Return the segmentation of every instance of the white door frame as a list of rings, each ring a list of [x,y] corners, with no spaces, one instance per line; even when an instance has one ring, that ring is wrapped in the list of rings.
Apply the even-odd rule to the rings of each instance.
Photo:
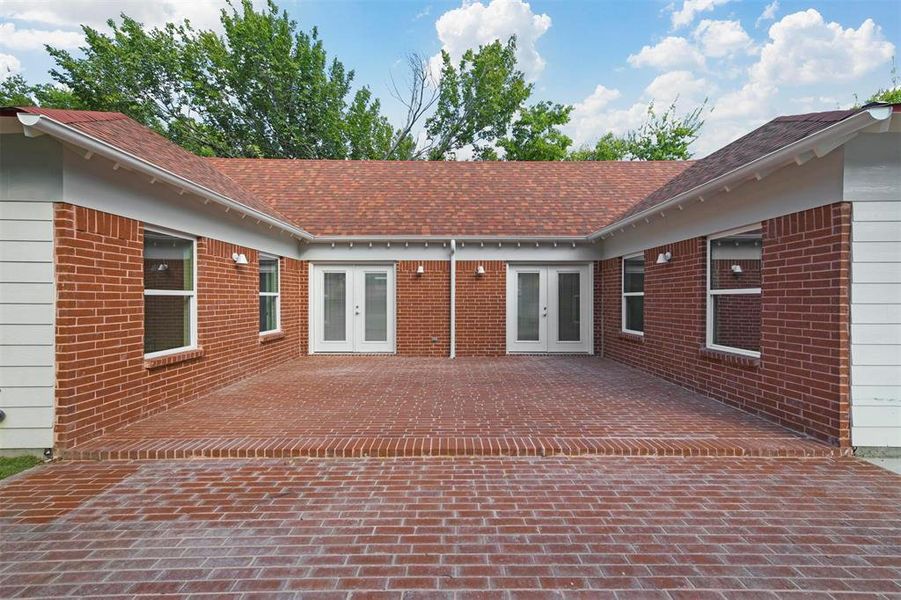
[[[354,303],[353,323],[354,335],[354,352],[361,353],[390,353],[395,351],[394,339],[395,335],[395,296],[394,265],[371,265],[354,265]],[[387,315],[386,332],[386,339],[375,341],[366,340],[365,329],[366,310],[365,277],[371,273],[384,273],[387,278],[386,285],[387,289],[386,308]]]
[[[394,264],[310,264],[309,319],[309,353],[394,353],[396,334],[396,301],[395,268]],[[374,271],[387,273],[387,340],[374,342],[365,340],[365,294],[364,290],[365,274]],[[333,272],[344,273],[346,278],[345,314],[345,339],[341,341],[328,341],[324,340],[323,303],[324,275]]]
[[[547,269],[545,265],[513,265],[507,264],[507,296],[506,300],[507,306],[506,314],[507,348],[507,353],[545,353],[548,349],[547,339],[548,330],[547,326],[548,314],[547,293]],[[535,274],[539,275],[538,308],[538,340],[518,340],[518,278],[520,274]]]
[[[593,287],[592,271],[590,265],[548,265],[548,284],[547,288],[549,312],[548,323],[548,352],[557,353],[583,353],[590,354],[592,350],[592,339],[593,324],[592,313],[593,299],[591,291]],[[559,341],[559,323],[559,296],[557,292],[559,275],[567,273],[579,273],[579,303],[580,335],[578,341]]]
[[[506,331],[507,353],[558,353],[593,354],[593,263],[521,263],[507,265]],[[559,274],[568,272],[580,274],[580,341],[558,341],[559,312],[557,288]],[[518,274],[531,272],[539,273],[540,278],[539,291],[539,339],[535,341],[522,341],[517,339],[518,298],[517,294]]]

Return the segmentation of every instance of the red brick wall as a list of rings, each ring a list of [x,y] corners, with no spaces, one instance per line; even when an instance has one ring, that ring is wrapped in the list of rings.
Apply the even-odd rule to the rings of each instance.
[[[456,352],[458,356],[498,356],[506,354],[506,263],[502,261],[457,261],[456,284]],[[476,276],[476,270],[479,265],[483,266],[486,272],[480,276]]]
[[[307,336],[307,265],[289,258],[281,261],[281,320],[284,337],[262,343],[258,333],[258,255],[255,250],[205,238],[197,239],[198,293],[198,340],[203,355],[151,369],[145,364],[143,346],[143,225],[136,221],[66,204],[55,205],[55,243],[57,282],[57,386],[56,431],[58,446],[63,449],[231,383],[306,352]],[[238,268],[231,258],[233,252],[245,253],[250,264]]]
[[[449,353],[449,333],[450,313],[449,298],[450,280],[449,261],[432,260],[428,261],[401,261],[396,266],[396,350],[398,355],[447,357]],[[418,265],[423,265],[425,272],[421,275],[416,274]]]
[[[646,250],[645,309],[645,334],[642,340],[621,333],[621,258],[602,261],[598,266],[603,307],[602,316],[604,355],[646,370],[684,386],[774,420],[786,426],[840,446],[849,445],[849,319],[850,204],[838,203],[767,221],[763,225],[763,253],[760,339],[761,360],[731,357],[705,351],[706,246],[704,237]],[[670,264],[655,265],[657,254],[669,250],[674,255]]]

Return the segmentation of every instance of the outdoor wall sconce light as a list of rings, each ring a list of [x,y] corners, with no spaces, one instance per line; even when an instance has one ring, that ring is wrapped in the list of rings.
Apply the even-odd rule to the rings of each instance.
[[[670,262],[672,258],[672,253],[668,251],[663,253],[658,254],[657,261],[656,259],[656,264],[666,264]]]
[[[168,264],[164,263],[160,263],[156,268],[157,271],[162,272],[167,271],[169,267]]]
[[[424,269],[424,265],[421,264],[417,267],[416,271],[416,275],[419,276],[423,275],[425,271]]]
[[[476,270],[476,276],[483,276],[486,272],[484,266],[480,265],[479,265]]]
[[[738,264],[735,264],[731,265],[731,271],[736,277],[740,275],[743,271],[742,267]]]
[[[240,253],[233,253],[232,258],[237,265],[247,265],[248,261],[246,257],[243,253],[239,254]]]

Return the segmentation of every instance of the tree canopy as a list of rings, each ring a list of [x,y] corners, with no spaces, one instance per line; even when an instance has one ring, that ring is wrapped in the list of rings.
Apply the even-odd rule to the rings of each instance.
[[[894,57],[892,63],[890,83],[886,88],[881,88],[872,94],[867,100],[867,102],[901,103],[901,80],[900,82]]]
[[[676,113],[676,106],[674,101],[663,113],[657,114],[652,102],[648,107],[646,120],[639,128],[621,136],[608,133],[601,137],[594,146],[577,150],[569,156],[570,160],[685,160],[691,158],[690,145],[696,140],[704,122],[703,118],[704,104],[681,116]]]
[[[353,87],[354,72],[328,53],[315,27],[305,32],[271,1],[258,11],[246,0],[221,11],[222,33],[196,29],[187,21],[150,29],[122,13],[120,22],[108,20],[108,33],[84,26],[85,43],[78,54],[47,46],[56,65],[49,71],[54,83],[33,85],[17,74],[0,81],[0,104],[46,106],[122,112],[197,154],[233,157],[454,160],[464,152],[479,160],[649,160],[690,158],[689,147],[702,127],[702,106],[680,117],[672,106],[659,116],[651,105],[647,120],[640,128],[621,136],[605,133],[594,146],[571,150],[572,140],[563,132],[574,107],[546,101],[531,103],[533,89],[517,66],[515,37],[468,50],[455,62],[447,52],[440,53],[440,72],[433,72],[431,61],[411,54],[409,87],[402,92],[395,84],[392,95],[408,109],[404,123],[396,129],[385,115],[380,101],[368,87]]]
[[[330,58],[315,28],[305,33],[271,2],[259,12],[246,0],[241,4],[221,12],[223,34],[194,30],[188,22],[145,30],[142,24],[123,14],[121,24],[109,20],[110,34],[83,26],[86,42],[79,57],[64,50],[47,47],[56,64],[50,76],[69,91],[78,103],[95,109],[123,112],[198,154],[236,157],[345,158],[382,158],[395,133],[370,90],[364,87],[351,94],[353,75],[338,59]]]

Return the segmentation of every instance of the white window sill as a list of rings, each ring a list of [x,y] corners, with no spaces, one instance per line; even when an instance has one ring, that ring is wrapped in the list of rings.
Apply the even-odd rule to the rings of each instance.
[[[282,339],[286,336],[285,332],[279,329],[277,330],[272,330],[259,333],[259,343],[265,343],[277,340]]]

